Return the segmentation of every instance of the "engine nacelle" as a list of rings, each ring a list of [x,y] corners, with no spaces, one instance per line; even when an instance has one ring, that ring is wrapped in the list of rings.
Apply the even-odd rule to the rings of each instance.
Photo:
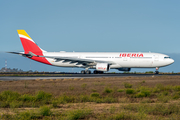
[[[96,68],[97,71],[109,71],[110,67],[108,63],[97,63]]]
[[[119,71],[130,71],[132,69],[130,68],[118,68]]]

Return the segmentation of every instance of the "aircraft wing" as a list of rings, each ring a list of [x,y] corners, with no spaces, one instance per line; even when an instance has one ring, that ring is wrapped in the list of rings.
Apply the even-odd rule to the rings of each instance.
[[[52,58],[56,60],[56,61],[60,61],[73,63],[77,63],[78,66],[78,64],[87,65],[96,65],[98,63],[106,63],[110,64],[110,65],[114,63],[115,62],[109,61],[103,61],[99,60],[85,59],[74,57],[64,57],[50,56],[37,56],[39,57]]]

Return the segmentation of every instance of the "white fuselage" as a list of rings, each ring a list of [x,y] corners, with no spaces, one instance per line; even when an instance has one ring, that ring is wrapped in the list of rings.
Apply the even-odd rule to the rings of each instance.
[[[109,71],[109,69],[117,69],[121,71],[129,71],[131,67],[132,68],[155,68],[155,66],[157,71],[159,67],[161,67],[166,66],[171,64],[175,61],[166,55],[157,53],[144,53],[138,52],[134,53],[126,52],[47,52],[40,48],[26,32],[25,30],[17,30],[19,36],[23,47],[24,48],[24,52],[10,52],[10,53],[22,55],[23,56],[42,63],[55,66],[66,67],[79,67],[86,68],[86,71],[81,71],[81,73],[88,73],[89,75],[90,71],[87,69],[91,68],[96,69],[93,73],[98,73],[98,71],[100,71],[99,73],[106,71]]]
[[[164,54],[156,53],[143,53],[139,52],[135,53],[123,52],[124,53],[116,52],[77,52],[43,52],[44,56],[69,57],[85,59],[97,60],[104,61],[110,61],[114,64],[109,65],[111,69],[116,68],[150,68],[161,67],[169,65],[173,63],[175,61],[168,56]],[[85,67],[82,65],[77,65],[76,63],[64,62],[61,60],[58,61],[52,58],[46,58],[51,64],[55,66],[66,67]]]

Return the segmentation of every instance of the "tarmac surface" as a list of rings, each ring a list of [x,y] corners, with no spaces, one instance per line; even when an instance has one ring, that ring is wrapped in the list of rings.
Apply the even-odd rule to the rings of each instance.
[[[80,78],[94,78],[109,77],[143,77],[147,76],[145,77],[158,76],[162,76],[166,75],[171,76],[180,76],[180,74],[61,74],[63,75],[49,76],[22,76],[18,77],[14,76],[10,76],[0,77],[0,80],[3,81],[9,81],[16,80],[14,81],[21,80],[28,80],[43,79],[65,79]]]

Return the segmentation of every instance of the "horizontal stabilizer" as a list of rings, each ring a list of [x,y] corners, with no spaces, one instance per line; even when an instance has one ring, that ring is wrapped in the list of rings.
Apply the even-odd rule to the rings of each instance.
[[[39,56],[31,52],[27,53],[29,54],[24,54],[24,52],[6,52],[8,53],[17,54],[22,56],[32,58],[30,57],[37,56],[37,57]]]

